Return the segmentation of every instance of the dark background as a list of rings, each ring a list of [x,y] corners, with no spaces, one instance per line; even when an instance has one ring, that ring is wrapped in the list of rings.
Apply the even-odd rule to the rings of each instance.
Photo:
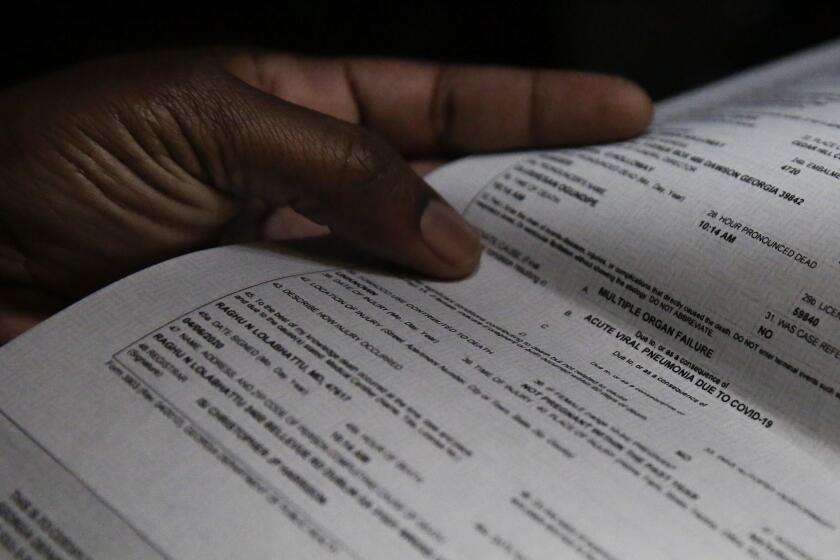
[[[82,60],[132,50],[218,44],[256,45],[316,54],[405,56],[419,58],[550,67],[568,67],[618,73],[639,81],[658,99],[770,59],[840,36],[840,2],[813,3],[747,0],[695,2],[523,2],[512,0],[504,3],[467,6],[450,2],[332,2],[316,1],[278,2],[269,3],[169,4],[117,3],[107,6],[57,5],[36,1],[16,5],[17,13],[4,8],[5,49],[0,57],[3,87]]]

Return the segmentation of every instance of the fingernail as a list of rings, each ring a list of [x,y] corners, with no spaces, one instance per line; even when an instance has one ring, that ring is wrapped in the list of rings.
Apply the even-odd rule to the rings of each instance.
[[[427,205],[421,217],[420,224],[421,233],[425,241],[437,256],[452,265],[462,267],[466,264],[473,264],[480,252],[480,242],[477,234],[473,228],[467,224],[461,216],[450,207],[441,201],[433,199]]]

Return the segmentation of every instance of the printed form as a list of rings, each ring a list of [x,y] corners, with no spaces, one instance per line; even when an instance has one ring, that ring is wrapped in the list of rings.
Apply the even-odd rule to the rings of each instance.
[[[285,255],[264,246],[225,247],[181,257],[119,281],[9,344],[0,355],[0,558],[247,558],[603,560],[691,558],[836,559],[840,556],[840,158],[840,45],[831,45],[665,103],[646,135],[613,145],[466,159],[439,170],[428,179],[482,232],[486,250],[479,272],[463,282],[445,283]]]

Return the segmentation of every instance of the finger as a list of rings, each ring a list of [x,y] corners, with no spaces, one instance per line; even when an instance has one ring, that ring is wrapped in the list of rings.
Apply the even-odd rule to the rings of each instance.
[[[365,59],[319,59],[272,53],[253,53],[231,59],[230,68],[249,83],[271,94],[348,121],[361,123],[379,132],[406,154],[424,156],[611,141],[638,134],[649,123],[652,113],[651,101],[645,92],[632,82],[612,76],[578,72],[517,69],[491,66],[443,65],[425,62]]]
[[[376,135],[362,128],[275,98],[229,77],[189,87],[188,92],[177,96],[179,107],[166,113],[179,120],[174,133],[186,137],[191,148],[199,151],[195,159],[206,163],[205,181],[221,189],[246,198],[257,198],[274,207],[288,205],[309,220],[328,227],[332,233],[367,251],[430,275],[446,278],[461,277],[472,271],[478,261],[480,248],[476,234],[408,165],[393,148]]]
[[[422,159],[409,161],[411,168],[419,175],[424,177],[436,169],[446,164],[448,160],[437,158],[435,159]]]
[[[0,346],[23,333],[65,306],[66,302],[47,292],[25,286],[0,284]]]
[[[316,223],[297,212],[290,207],[286,206],[274,209],[262,225],[262,236],[267,240],[276,241],[324,236],[330,233],[329,227]]]
[[[36,325],[41,321],[46,318],[41,316],[18,311],[9,313],[5,312],[0,312],[0,347]]]

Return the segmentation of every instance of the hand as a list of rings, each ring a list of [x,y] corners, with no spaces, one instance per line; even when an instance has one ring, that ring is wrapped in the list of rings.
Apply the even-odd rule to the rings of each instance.
[[[648,123],[652,109],[648,97],[636,86],[617,78],[587,74],[365,59],[318,59],[263,52],[211,50],[127,56],[86,64],[0,93],[0,341],[8,340],[67,303],[129,273],[176,255],[227,240],[258,238],[273,239],[328,231],[364,251],[435,277],[456,278],[470,273],[481,251],[475,234],[412,169],[422,169],[460,153],[616,140],[638,133]]]

